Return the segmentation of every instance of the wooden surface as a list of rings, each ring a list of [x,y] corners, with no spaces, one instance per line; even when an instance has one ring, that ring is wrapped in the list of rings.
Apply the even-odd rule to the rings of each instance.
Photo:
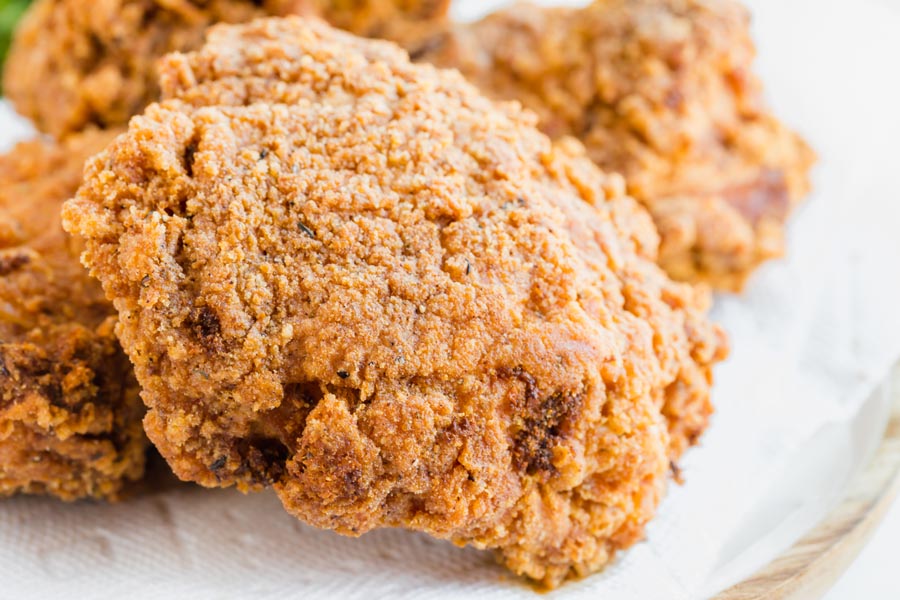
[[[807,600],[821,597],[834,583],[857,555],[873,532],[897,494],[900,468],[900,367],[896,367],[887,385],[891,400],[891,413],[883,439],[866,469],[853,480],[842,503],[835,509],[812,531],[802,538],[783,554],[749,578],[716,596],[713,600]]]

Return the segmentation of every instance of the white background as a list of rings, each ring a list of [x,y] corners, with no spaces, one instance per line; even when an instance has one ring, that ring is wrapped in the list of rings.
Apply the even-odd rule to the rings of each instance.
[[[863,550],[854,562],[826,596],[824,600],[895,600],[900,597],[900,498],[894,504],[870,542]]]

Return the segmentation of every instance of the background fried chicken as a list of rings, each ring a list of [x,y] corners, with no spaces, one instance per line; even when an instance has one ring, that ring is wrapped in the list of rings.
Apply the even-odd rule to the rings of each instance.
[[[629,191],[650,209],[662,237],[660,264],[676,279],[708,282],[720,288],[736,290],[762,261],[783,254],[785,221],[795,204],[809,191],[808,171],[815,157],[806,144],[768,113],[761,99],[761,85],[752,72],[754,54],[747,11],[737,2],[700,0],[598,0],[583,8],[544,8],[529,4],[514,5],[471,25],[460,24],[424,41],[415,31],[406,44],[415,59],[457,69],[492,97],[518,100],[539,114],[542,129],[554,138],[569,134],[583,140],[592,159],[604,169],[625,174]]]
[[[80,183],[84,161],[111,140],[113,133],[95,131],[72,137],[60,145],[39,141],[20,144],[0,159],[0,494],[47,493],[68,500],[84,497],[116,498],[126,483],[142,476],[147,441],[140,424],[144,411],[130,365],[114,336],[114,310],[79,262],[79,246],[60,228],[59,213],[62,203],[74,193]]]
[[[443,18],[448,2],[444,0],[98,0],[86,5],[82,0],[38,0],[29,10],[16,32],[4,72],[4,92],[20,113],[32,119],[40,130],[61,137],[91,125],[105,127],[123,124],[158,96],[156,65],[158,59],[168,52],[189,50],[200,46],[207,26],[219,22],[240,23],[260,16],[292,14],[318,15],[362,35],[389,35],[393,28],[403,32],[428,20]]]
[[[494,105],[455,73],[411,63],[394,44],[358,39],[317,22],[294,18],[215,27],[201,52],[167,57],[162,66],[163,101],[132,121],[128,132],[88,165],[84,186],[63,211],[67,229],[87,238],[85,260],[120,310],[119,336],[136,369],[149,408],[145,429],[178,476],[207,486],[274,487],[287,510],[312,524],[355,536],[380,526],[399,526],[497,551],[509,568],[549,585],[600,569],[616,551],[639,540],[664,488],[670,456],[688,442],[679,422],[689,423],[692,440],[706,422],[710,368],[725,352],[721,333],[704,315],[706,295],[668,279],[653,263],[658,239],[649,217],[624,191],[620,177],[599,172],[574,140],[555,146],[535,129],[533,116],[510,104]]]
[[[363,36],[384,39],[393,39],[407,35],[415,31],[426,31],[439,24],[443,24],[450,5],[451,0],[305,0],[311,9],[307,11],[319,16],[334,26]]]

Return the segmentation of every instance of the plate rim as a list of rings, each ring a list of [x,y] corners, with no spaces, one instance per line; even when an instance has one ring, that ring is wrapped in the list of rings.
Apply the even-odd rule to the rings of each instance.
[[[854,560],[873,534],[900,490],[900,363],[897,363],[885,379],[890,402],[887,424],[881,441],[865,468],[854,477],[839,504],[811,530],[785,551],[749,577],[713,596],[711,600],[803,600],[819,598],[833,585]]]

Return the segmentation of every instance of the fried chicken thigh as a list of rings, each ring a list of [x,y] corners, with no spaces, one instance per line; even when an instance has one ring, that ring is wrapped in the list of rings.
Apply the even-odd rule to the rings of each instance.
[[[671,281],[655,264],[658,238],[649,215],[625,193],[621,176],[602,173],[573,139],[555,144],[536,129],[534,116],[513,104],[494,104],[456,73],[414,64],[394,44],[357,38],[314,20],[289,18],[215,27],[201,51],[167,56],[161,66],[163,100],[132,121],[128,131],[88,165],[85,183],[63,212],[67,229],[86,239],[85,261],[120,311],[118,334],[143,387],[147,433],[179,477],[211,487],[274,488],[288,512],[311,524],[355,536],[385,525],[406,528],[496,552],[509,569],[550,586],[602,568],[618,550],[640,540],[663,492],[671,459],[701,433],[709,413],[710,368],[726,354],[722,332],[705,315],[708,298],[701,290]]]

